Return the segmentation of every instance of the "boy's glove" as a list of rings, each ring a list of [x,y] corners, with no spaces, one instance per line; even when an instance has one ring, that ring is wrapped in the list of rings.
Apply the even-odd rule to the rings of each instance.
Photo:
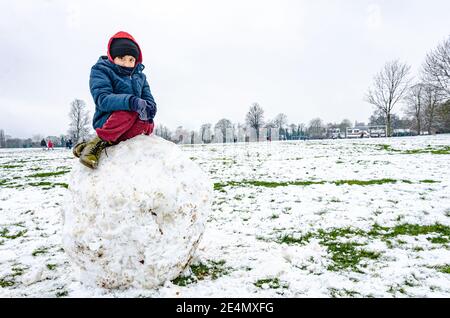
[[[135,111],[139,114],[139,118],[144,121],[152,121],[155,115],[156,111],[155,107],[145,100],[134,96],[133,95],[130,99],[130,110]]]

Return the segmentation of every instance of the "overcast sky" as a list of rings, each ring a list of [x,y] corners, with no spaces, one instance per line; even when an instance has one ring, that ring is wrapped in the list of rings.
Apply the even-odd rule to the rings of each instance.
[[[339,122],[344,118],[366,122],[374,109],[362,100],[375,75],[386,61],[398,58],[412,66],[413,74],[417,73],[426,54],[450,35],[449,0],[291,0],[162,0],[92,1],[22,0],[14,1],[0,0],[0,129],[15,137],[30,137],[34,134],[58,135],[67,133],[70,102],[75,98],[85,99],[93,115],[94,103],[89,91],[89,70],[101,55],[105,55],[108,40],[116,31],[127,31],[136,38],[142,48],[146,75],[158,107],[155,121],[175,129],[178,125],[197,130],[203,122],[216,123],[221,117],[242,123],[251,104],[256,101],[264,108],[266,120],[282,112],[287,114],[289,123],[307,123],[317,116],[328,122]],[[401,106],[393,111],[401,114]]]

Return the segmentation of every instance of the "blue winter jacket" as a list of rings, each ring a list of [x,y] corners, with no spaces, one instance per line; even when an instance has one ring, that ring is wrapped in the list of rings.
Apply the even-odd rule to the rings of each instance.
[[[156,104],[150,90],[145,74],[142,72],[145,66],[139,62],[134,68],[128,68],[117,65],[110,61],[107,56],[101,56],[95,65],[91,69],[89,85],[96,106],[93,121],[93,125],[94,129],[102,127],[113,111],[131,111],[130,106],[130,97],[135,96],[146,100],[156,107]]]

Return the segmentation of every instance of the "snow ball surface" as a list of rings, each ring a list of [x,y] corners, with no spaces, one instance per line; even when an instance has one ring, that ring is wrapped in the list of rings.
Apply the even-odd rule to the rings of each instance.
[[[99,166],[96,170],[92,170],[76,162],[69,176],[69,191],[62,209],[63,217],[63,246],[70,259],[78,278],[83,284],[111,289],[116,288],[154,288],[179,276],[191,261],[204,232],[206,221],[211,209],[213,194],[213,185],[209,178],[178,146],[155,135],[141,135],[108,148],[101,155]]]

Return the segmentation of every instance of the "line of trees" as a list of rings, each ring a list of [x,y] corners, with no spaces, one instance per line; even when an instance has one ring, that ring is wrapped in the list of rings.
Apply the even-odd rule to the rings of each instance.
[[[397,60],[387,62],[381,71],[375,75],[373,85],[368,90],[365,100],[375,107],[375,117],[381,117],[387,126],[388,136],[392,136],[393,110],[396,105],[402,103],[406,106],[405,113],[411,121],[411,126],[419,135],[423,132],[430,134],[437,132],[450,132],[450,36],[429,53],[428,53],[415,80],[411,77],[411,67],[405,63]]]
[[[68,139],[66,135],[54,136],[49,136],[45,137],[40,134],[36,134],[29,138],[14,138],[5,134],[4,130],[0,129],[0,148],[37,148],[42,147],[42,142],[47,143],[50,139],[55,147],[66,147]]]
[[[180,126],[174,131],[161,124],[157,124],[155,130],[155,134],[176,143],[205,143],[218,142],[222,143],[229,142],[238,141],[238,134],[244,133],[247,139],[254,133],[254,138],[250,138],[258,141],[270,139],[277,140],[295,140],[307,138],[326,138],[329,130],[333,128],[338,128],[345,133],[347,128],[352,128],[353,124],[349,119],[345,119],[338,123],[329,123],[325,124],[321,118],[313,118],[308,124],[302,123],[295,124],[293,123],[289,124],[288,118],[286,114],[280,113],[272,119],[264,120],[264,110],[259,103],[253,103],[245,115],[244,123],[234,123],[230,120],[225,118],[220,119],[215,125],[208,123],[202,124],[199,131],[190,131]],[[277,136],[271,136],[275,132]],[[265,135],[260,134],[265,133]]]

